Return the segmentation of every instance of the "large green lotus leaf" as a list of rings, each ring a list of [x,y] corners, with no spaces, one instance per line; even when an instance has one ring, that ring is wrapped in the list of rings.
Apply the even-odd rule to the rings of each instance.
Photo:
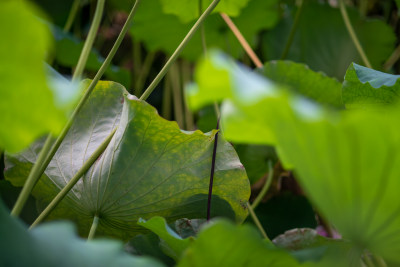
[[[289,61],[271,61],[264,64],[263,74],[269,79],[281,84],[289,86],[300,94],[316,101],[320,103],[327,104],[337,107],[342,107],[342,90],[341,85],[335,78],[331,78],[320,72],[315,72],[310,69],[306,65]]]
[[[178,16],[181,21],[185,23],[195,20],[199,17],[199,1],[201,1],[203,11],[208,6],[211,4],[212,0],[199,0],[195,1],[191,0],[161,0],[162,7],[164,13],[168,14],[172,14]],[[221,0],[216,7],[213,12],[223,12],[231,16],[238,16],[241,10],[247,5],[250,0]]]
[[[110,82],[101,82],[96,88],[78,116],[60,148],[33,192],[34,196],[43,204],[47,204],[76,172],[105,138],[114,128],[118,129],[106,150],[93,166],[56,209],[50,215],[49,219],[67,218],[76,222],[82,235],[87,235],[94,215],[99,215],[100,224],[96,232],[100,235],[114,236],[126,240],[144,229],[136,224],[139,217],[147,219],[157,215],[165,217],[169,221],[184,217],[189,218],[198,218],[205,217],[207,206],[207,199],[212,153],[215,131],[205,135],[201,131],[191,132],[181,131],[175,122],[170,122],[161,118],[153,107],[127,94],[123,86]],[[248,211],[244,206],[250,195],[249,183],[244,169],[231,145],[222,139],[218,144],[212,211],[213,216],[217,215],[230,217],[242,222]],[[21,184],[37,154],[39,142],[21,155],[7,157],[5,177],[16,185]]]
[[[345,80],[343,84],[343,100],[347,108],[362,108],[368,106],[381,106],[396,102],[399,100],[400,86],[400,80],[399,82],[400,75],[393,75],[384,73],[352,63],[349,67],[346,73]]]
[[[241,112],[243,119],[265,128],[275,135],[275,142],[280,156],[284,164],[294,167],[302,186],[308,195],[324,216],[337,227],[344,237],[352,241],[357,247],[367,249],[382,256],[392,262],[400,263],[400,203],[397,190],[400,185],[400,154],[400,139],[398,123],[399,107],[388,107],[383,113],[366,110],[336,111],[323,108],[317,104],[300,98],[292,93],[283,94],[278,90],[271,90],[271,87],[265,87],[261,93],[250,89],[253,85],[244,79],[233,87],[227,96],[229,104]],[[232,114],[229,109],[222,109],[222,119],[226,137],[230,128],[229,124],[237,122],[230,118]],[[251,143],[253,138],[261,139],[259,131],[245,134]],[[247,99],[257,99],[250,106]],[[265,142],[271,142],[269,136],[265,136]],[[238,86],[242,86],[244,90],[237,90]]]
[[[237,226],[223,220],[218,220],[205,225],[199,233],[198,237],[184,253],[181,260],[177,266],[217,266],[221,267],[226,266],[269,266],[273,267],[278,266],[299,266],[299,263],[288,253],[282,250],[275,248],[269,243],[261,238],[256,229],[248,225],[243,225]]]
[[[1,234],[0,248],[2,252],[0,259],[0,266],[29,266],[38,267],[63,266],[129,266],[164,266],[153,259],[142,257],[132,256],[124,252],[122,243],[118,241],[106,240],[97,240],[89,242],[77,237],[73,225],[65,222],[49,223],[38,227],[28,232],[26,226],[16,219],[11,217],[0,201],[0,236]]]
[[[147,0],[140,3],[140,11],[135,16],[135,22],[131,30],[131,32],[136,39],[143,41],[147,48],[152,51],[161,50],[168,54],[172,54],[188,32],[194,23],[194,22],[183,23],[177,16],[163,13],[160,0]],[[271,28],[277,23],[278,15],[277,0],[250,0],[248,4],[242,11],[240,16],[233,18],[234,22],[251,45],[256,43],[256,34],[261,30]],[[219,14],[211,14],[204,23],[207,45],[209,47],[217,47],[229,51],[230,54],[236,57],[243,54],[242,48]],[[203,52],[200,30],[198,31],[181,54],[185,58],[191,60],[196,60]],[[120,2],[115,4],[121,5]]]
[[[54,95],[48,86],[45,69],[43,62],[50,45],[50,36],[46,28],[35,16],[38,12],[35,7],[25,1],[1,1],[0,6],[0,33],[2,37],[0,44],[0,56],[1,60],[0,71],[0,148],[15,152],[25,148],[39,136],[50,131],[56,133],[61,130],[66,120],[66,115],[64,111],[56,106],[54,102]]]
[[[352,61],[363,65],[363,63],[352,41],[343,21],[341,14],[338,8],[332,8],[327,4],[309,3],[305,3],[303,11],[300,18],[297,31],[287,59],[307,64],[311,69],[323,72],[342,81],[345,74],[345,71]],[[396,37],[391,27],[380,20],[363,20],[357,11],[351,8],[347,8],[351,22],[360,41],[373,67],[380,69],[383,64],[391,54],[394,48]],[[264,54],[267,56],[266,60],[280,59],[291,28],[293,24],[293,19],[295,12],[287,12],[287,15],[278,26],[266,34],[263,43]]]

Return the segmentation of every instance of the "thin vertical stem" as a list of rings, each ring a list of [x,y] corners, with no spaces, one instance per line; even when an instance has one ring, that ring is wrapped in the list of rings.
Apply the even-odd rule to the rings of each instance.
[[[257,216],[248,201],[246,204],[246,205],[253,220],[259,230],[264,238],[268,240],[270,240],[262,226]]]
[[[90,230],[88,237],[88,241],[93,239],[95,235],[99,222],[99,218],[96,214],[93,219],[93,222],[91,227]]]
[[[81,178],[90,168],[94,163],[101,155],[105,150],[110,142],[115,133],[116,129],[114,129],[106,138],[90,157],[83,165],[74,176],[56,196],[50,203],[43,211],[33,223],[30,228],[34,227],[45,219],[54,209],[64,198]]]
[[[141,0],[136,0],[136,1],[121,31],[114,45],[94,78],[87,89],[85,93],[78,104],[64,128],[49,151],[47,153],[43,153],[46,157],[41,157],[34,163],[34,169],[36,164],[40,169],[29,175],[20,194],[24,200],[19,204],[21,211],[30,193],[37,182],[49,164],[51,160],[54,156],[58,149],[64,139],[77,115],[83,106],[100,79],[111,62],[111,61],[119,47],[126,33],[131,26],[132,20],[139,4]],[[51,134],[50,134],[48,138],[51,138]]]
[[[142,65],[141,69],[137,78],[136,86],[135,90],[135,94],[136,96],[140,96],[141,95],[143,90],[144,84],[149,74],[150,70],[155,58],[156,53],[154,52],[149,52],[146,56]]]
[[[223,13],[220,13],[221,16],[234,35],[235,35],[237,39],[243,48],[254,64],[257,68],[259,68],[263,67],[263,65],[261,61],[255,53],[254,51],[249,44],[240,31],[228,15]]]
[[[398,60],[399,60],[400,56],[400,45],[398,45],[387,61],[384,63],[383,67],[384,71],[389,71]]]
[[[171,101],[172,103],[171,94],[171,84],[170,79],[168,74],[164,82],[163,98],[162,107],[162,115],[165,119],[169,120],[171,117]]]
[[[72,79],[73,81],[80,80],[83,72],[85,68],[89,55],[93,46],[94,41],[98,31],[102,17],[104,8],[105,0],[98,0],[97,3],[94,18],[87,37],[79,59],[75,70]]]
[[[174,106],[174,115],[175,119],[180,127],[180,128],[184,129],[185,128],[184,121],[184,114],[183,103],[182,94],[181,81],[179,71],[177,64],[175,64],[171,66],[170,73],[170,79],[172,90],[172,95],[174,103],[173,108]]]
[[[290,48],[293,42],[295,34],[296,33],[299,22],[302,12],[304,4],[304,0],[300,0],[300,4],[295,16],[294,22],[289,34],[289,36],[285,46],[284,50],[282,54],[281,59],[282,60],[286,59],[287,56],[290,50]]]
[[[183,95],[184,105],[185,119],[186,129],[189,130],[194,130],[195,126],[193,114],[189,108],[188,105],[187,100],[185,96],[185,91],[183,91],[184,97]],[[183,86],[189,82],[191,81],[191,74],[190,63],[182,59],[181,64],[182,82]]]
[[[203,23],[201,26],[200,32],[201,30],[201,37],[203,52],[205,56],[207,53],[206,34],[205,36],[205,26]],[[200,17],[203,11],[203,7],[202,2],[203,2],[202,0],[198,0],[199,4],[199,15]]]
[[[207,221],[209,221],[211,217],[211,204],[213,187],[214,175],[215,170],[215,166],[217,150],[218,141],[219,129],[219,118],[217,124],[216,129],[217,131],[214,138],[214,142],[212,158],[211,168],[209,185],[209,189],[207,207]]]
[[[79,9],[81,0],[74,0],[73,4],[72,4],[70,12],[63,30],[65,33],[68,32],[69,32],[77,14]]]
[[[268,164],[269,166],[269,172],[266,180],[262,189],[254,201],[251,206],[254,211],[258,205],[264,197],[268,191],[269,188],[272,183],[274,172],[271,161],[270,160]]]
[[[203,22],[207,17],[214,9],[216,6],[220,1],[221,0],[213,0],[213,1],[193,26],[183,40],[169,59],[162,69],[140,98],[140,100],[146,100],[149,96],[151,94],[168,71],[171,66],[175,61],[181,53],[187,44],[191,39]]]
[[[352,25],[348,16],[344,1],[343,0],[339,0],[339,4],[341,13],[346,27],[353,42],[365,65],[366,66],[372,69],[372,66],[365,53],[360,42],[359,41],[357,36]]]
[[[43,147],[40,152],[38,156],[37,163],[33,165],[33,166],[26,181],[22,190],[18,197],[18,198],[11,212],[12,217],[13,216],[19,216],[30,194],[31,190],[34,186],[35,185],[37,180],[32,178],[37,176],[41,177],[41,173],[39,176],[40,168],[40,164],[37,164],[44,160],[47,154],[50,150],[52,146],[52,135],[48,135]]]

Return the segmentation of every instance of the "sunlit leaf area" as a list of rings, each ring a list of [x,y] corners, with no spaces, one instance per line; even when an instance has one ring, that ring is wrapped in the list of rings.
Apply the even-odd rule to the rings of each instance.
[[[182,267],[260,267],[393,267],[400,265],[400,0],[15,0],[2,0],[0,8],[0,266],[69,267],[81,266]]]

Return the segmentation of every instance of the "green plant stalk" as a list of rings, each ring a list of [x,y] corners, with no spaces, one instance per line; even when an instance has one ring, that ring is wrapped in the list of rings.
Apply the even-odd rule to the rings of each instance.
[[[170,76],[167,76],[164,82],[163,98],[162,107],[162,115],[165,119],[169,120],[171,117],[171,104],[172,100],[171,97],[171,83],[169,77]]]
[[[84,70],[91,50],[99,28],[103,13],[104,9],[105,0],[98,0],[97,3],[95,13],[92,24],[91,26],[83,48],[81,53],[75,70],[72,79],[72,81],[76,81],[81,79]]]
[[[270,241],[270,240],[262,226],[259,220],[254,211],[248,201],[246,204],[246,205],[253,220],[259,230],[264,238]]]
[[[72,4],[70,12],[67,20],[63,30],[66,34],[67,31],[68,33],[74,21],[80,6],[80,1],[82,0],[74,0],[73,4]]]
[[[193,114],[189,108],[188,105],[185,95],[183,97],[184,103],[185,119],[186,129],[189,130],[194,130],[195,126]],[[182,83],[184,85],[191,81],[190,63],[182,59],[181,63]],[[185,91],[183,91],[183,94],[185,94]]]
[[[282,60],[286,59],[289,52],[294,39],[295,34],[297,30],[299,22],[302,12],[304,4],[304,0],[301,0],[300,3],[299,7],[296,13],[293,25],[290,31],[288,39],[285,46],[284,50],[282,54],[281,59]]]
[[[188,33],[172,55],[162,69],[143,94],[140,98],[140,100],[146,100],[166,74],[171,66],[175,61],[181,53],[187,44],[191,39],[198,29],[202,24],[207,17],[214,9],[220,1],[221,0],[213,0],[213,1],[205,11],[196,22]]]
[[[200,32],[201,30],[201,37],[203,52],[205,56],[207,53],[207,44],[206,42],[205,27],[203,23],[201,26]],[[203,5],[202,0],[198,0],[199,4],[199,15],[200,17],[203,11]]]
[[[373,68],[362,47],[361,43],[360,43],[352,25],[348,16],[344,1],[343,0],[339,0],[339,4],[341,13],[346,27],[353,42],[365,65],[367,67],[372,69]]]
[[[375,262],[376,262],[376,266],[381,267],[387,267],[387,265],[385,261],[380,256],[376,255],[373,254],[372,256]]]
[[[184,112],[183,106],[182,91],[180,78],[179,71],[176,64],[175,63],[172,67],[171,65],[170,74],[170,78],[172,90],[172,94],[174,105],[173,104],[174,110],[174,117],[178,124],[181,129],[185,128],[184,122],[185,122],[183,114]]]
[[[110,142],[115,133],[116,129],[114,129],[106,138],[103,142],[83,165],[78,171],[75,175],[57,195],[43,211],[33,223],[30,227],[30,229],[34,227],[44,220],[54,209],[64,198],[70,191],[80,179],[90,168],[101,155],[105,150]]]
[[[41,176],[40,169],[41,164],[34,164],[32,168],[21,192],[19,195],[17,200],[11,212],[12,217],[13,216],[19,216],[30,194],[31,190],[34,186],[36,183],[37,179],[32,179],[35,177],[39,177]],[[47,154],[50,150],[52,146],[52,135],[48,135],[43,147],[40,152],[38,156],[37,162],[42,162],[45,158]]]
[[[144,87],[144,84],[149,74],[150,70],[155,58],[156,53],[155,52],[151,52],[147,54],[142,65],[140,73],[138,76],[136,84],[135,93],[136,97],[137,96],[141,95]]]
[[[398,45],[389,58],[384,64],[383,67],[384,71],[388,72],[399,59],[400,57],[400,45]]]
[[[33,188],[47,167],[51,160],[54,156],[69,130],[74,120],[100,79],[110,64],[112,59],[119,47],[126,33],[131,26],[132,20],[139,4],[141,0],[136,0],[136,1],[120,33],[114,45],[94,78],[90,84],[82,98],[73,112],[70,118],[48,153],[43,154],[47,156],[44,158],[39,158],[35,163],[33,168],[31,172],[35,170],[35,165],[38,165],[39,170],[34,172],[33,174],[30,174],[25,184],[15,205],[21,210],[25,204],[28,197]],[[20,210],[19,212],[14,212],[14,215],[19,215]],[[51,138],[51,133],[48,138]]]
[[[254,211],[258,205],[264,197],[268,191],[269,188],[272,183],[274,172],[271,162],[270,160],[269,162],[269,171],[267,179],[264,184],[263,188],[262,189],[254,201],[251,206]]]
[[[88,239],[87,239],[88,241],[93,239],[95,235],[99,222],[99,217],[96,215],[95,214],[92,225],[90,229],[89,236],[88,234]]]

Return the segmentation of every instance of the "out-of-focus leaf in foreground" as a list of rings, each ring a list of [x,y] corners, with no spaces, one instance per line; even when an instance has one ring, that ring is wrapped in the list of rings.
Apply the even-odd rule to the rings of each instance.
[[[225,93],[225,99],[222,105],[222,129],[226,137],[234,139],[241,135],[240,140],[250,142],[258,141],[275,145],[282,161],[286,166],[294,169],[302,186],[312,201],[325,217],[335,225],[344,238],[348,239],[360,248],[368,249],[391,262],[400,263],[400,201],[398,197],[398,189],[400,185],[400,154],[399,106],[388,106],[383,113],[369,110],[359,110],[339,111],[327,108],[288,91],[282,89],[263,77],[237,66],[233,62],[211,54],[209,58],[199,64],[196,77],[197,84],[189,90],[189,103],[200,106],[195,99],[199,95],[203,104],[216,100],[207,96],[210,88],[204,87],[210,81],[204,82],[211,77],[202,75],[216,69],[221,73],[212,77],[217,85],[222,79],[227,83],[217,94],[220,100]],[[257,126],[261,131],[256,131],[243,127],[241,131],[234,132],[230,129],[238,129],[237,113],[241,115],[240,120]],[[255,84],[254,75],[259,82]]]
[[[25,226],[15,218],[12,219],[0,201],[0,233],[1,237],[0,246],[1,251],[0,266],[25,266],[42,267],[59,266],[61,262],[63,266],[105,266],[120,266],[157,267],[163,265],[156,261],[145,257],[132,256],[123,251],[123,245],[120,241],[104,240],[97,240],[89,242],[79,238],[75,235],[75,230],[72,224],[64,222],[49,223],[38,227],[29,232]]]
[[[62,128],[66,121],[66,113],[63,108],[56,105],[56,92],[52,92],[47,81],[44,61],[50,45],[50,36],[46,26],[41,23],[36,16],[39,12],[33,5],[25,1],[1,1],[0,6],[0,32],[2,40],[0,44],[0,56],[1,60],[0,71],[0,148],[13,152],[23,149],[41,135],[50,132],[57,134]]]

